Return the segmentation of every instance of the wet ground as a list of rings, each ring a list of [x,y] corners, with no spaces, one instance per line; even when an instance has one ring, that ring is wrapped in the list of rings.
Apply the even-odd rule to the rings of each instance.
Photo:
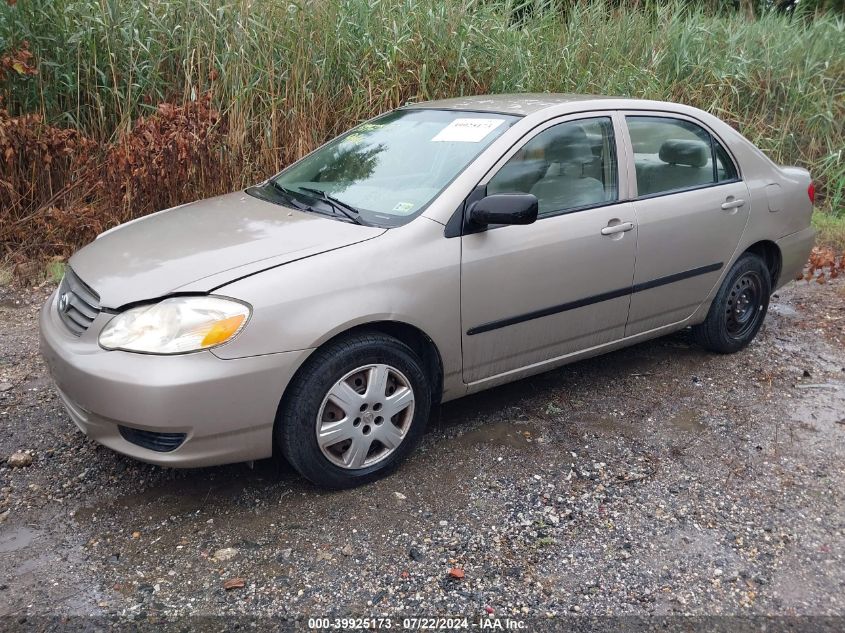
[[[692,345],[683,333],[571,366],[446,405],[433,418],[421,448],[391,478],[347,492],[322,492],[303,482],[285,465],[274,461],[188,471],[167,470],[134,462],[95,445],[80,434],[61,410],[37,353],[36,312],[50,288],[22,292],[0,291],[0,615],[121,614],[143,619],[158,614],[269,614],[290,618],[333,615],[442,615],[543,617],[566,614],[845,614],[845,283],[791,284],[777,295],[762,333],[748,350],[733,356],[713,356]],[[5,459],[19,449],[31,452],[32,465],[12,469]]]

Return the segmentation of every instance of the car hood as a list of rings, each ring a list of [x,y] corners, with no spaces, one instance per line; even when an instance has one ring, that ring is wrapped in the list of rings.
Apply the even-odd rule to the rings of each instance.
[[[230,281],[285,263],[373,238],[383,233],[383,228],[363,226],[285,207],[239,192],[184,205],[135,220],[106,232],[71,257],[69,264],[76,274],[99,295],[102,307],[115,309],[130,303],[158,298],[176,292],[208,292]]]

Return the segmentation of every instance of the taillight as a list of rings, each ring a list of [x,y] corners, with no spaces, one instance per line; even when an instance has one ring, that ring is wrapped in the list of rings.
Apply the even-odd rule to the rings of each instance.
[[[815,200],[815,187],[813,182],[811,181],[807,191],[811,204],[814,204]]]

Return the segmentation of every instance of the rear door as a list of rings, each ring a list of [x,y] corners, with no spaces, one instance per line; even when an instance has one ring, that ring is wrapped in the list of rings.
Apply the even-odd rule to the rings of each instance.
[[[617,157],[622,154],[611,113],[593,113],[552,121],[536,129],[526,140],[508,152],[479,186],[478,196],[509,192],[532,193],[538,197],[540,208],[538,220],[532,225],[495,227],[462,237],[461,298],[465,382],[470,383],[536,365],[588,348],[622,338],[627,317],[636,245],[636,220],[631,202],[620,202],[619,190],[627,188],[626,174],[619,174]]]
[[[625,335],[630,336],[684,320],[691,315],[709,294],[733,256],[749,218],[750,201],[747,188],[732,157],[721,142],[698,121],[678,115],[628,112],[625,117],[636,175],[636,196],[633,203],[638,221],[638,245],[630,310]]]

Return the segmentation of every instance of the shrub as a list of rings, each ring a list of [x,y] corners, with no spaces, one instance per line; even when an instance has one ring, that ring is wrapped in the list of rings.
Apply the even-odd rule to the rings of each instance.
[[[65,255],[103,228],[137,215],[259,181],[353,124],[409,101],[478,93],[543,91],[609,94],[680,101],[705,109],[731,123],[778,162],[804,165],[813,172],[821,205],[841,213],[845,172],[841,151],[845,144],[845,23],[834,14],[820,13],[814,18],[769,11],[750,21],[743,12],[701,9],[702,4],[615,1],[578,3],[535,2],[535,10],[513,22],[515,2],[484,0],[230,0],[24,0],[0,7],[0,60],[0,81],[0,95],[6,106],[7,143],[16,159],[1,162],[0,236],[7,253]],[[58,139],[48,152],[32,153],[36,139]]]

